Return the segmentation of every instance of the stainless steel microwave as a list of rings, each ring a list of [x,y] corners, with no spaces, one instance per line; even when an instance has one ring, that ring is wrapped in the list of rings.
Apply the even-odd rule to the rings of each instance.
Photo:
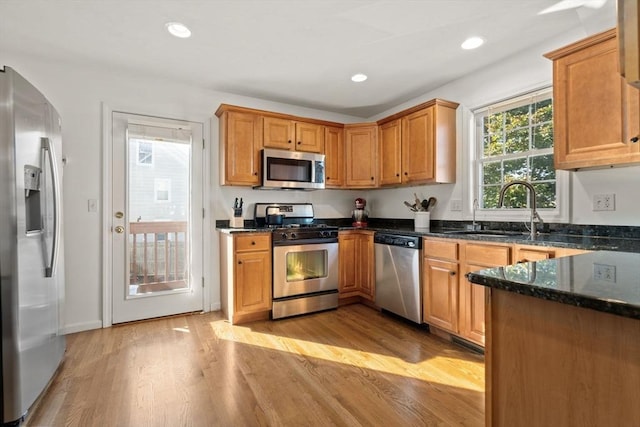
[[[273,149],[262,149],[262,185],[256,188],[275,189],[294,189],[313,190],[325,188],[325,155],[323,154],[292,151]]]

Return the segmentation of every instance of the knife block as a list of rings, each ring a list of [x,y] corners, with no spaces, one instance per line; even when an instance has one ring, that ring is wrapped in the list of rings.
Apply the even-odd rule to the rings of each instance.
[[[229,223],[231,228],[243,228],[244,226],[244,218],[242,217],[237,217],[233,216],[232,218],[231,216]]]

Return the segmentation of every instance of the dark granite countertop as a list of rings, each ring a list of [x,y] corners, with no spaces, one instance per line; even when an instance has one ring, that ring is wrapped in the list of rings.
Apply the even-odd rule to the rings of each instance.
[[[467,276],[471,282],[493,288],[576,306],[592,309],[631,318],[640,319],[640,253],[608,251],[597,251],[589,253],[573,256],[488,269],[470,273]]]

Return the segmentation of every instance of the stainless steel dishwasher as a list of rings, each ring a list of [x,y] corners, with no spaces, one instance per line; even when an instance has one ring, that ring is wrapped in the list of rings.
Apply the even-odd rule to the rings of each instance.
[[[420,282],[420,262],[422,242],[421,237],[395,234],[382,232],[377,232],[374,237],[375,249],[376,283],[376,304],[383,309],[415,322],[422,323],[422,296]]]

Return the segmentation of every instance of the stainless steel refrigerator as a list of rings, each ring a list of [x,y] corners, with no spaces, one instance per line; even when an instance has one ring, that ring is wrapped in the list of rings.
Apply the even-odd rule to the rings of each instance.
[[[10,67],[4,67],[0,72],[0,255],[1,361],[2,423],[16,423],[21,420],[50,381],[64,356],[65,338],[60,332],[62,304],[64,300],[64,284],[61,191],[62,154],[60,118],[55,109],[37,89]]]

